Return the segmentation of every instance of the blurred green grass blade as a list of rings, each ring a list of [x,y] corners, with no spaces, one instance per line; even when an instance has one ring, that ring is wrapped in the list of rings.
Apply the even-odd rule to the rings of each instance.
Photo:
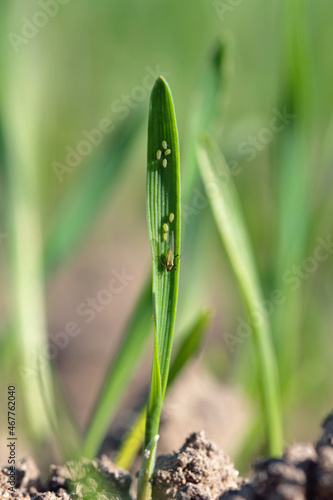
[[[193,323],[185,334],[181,335],[181,342],[171,363],[168,381],[168,387],[172,384],[186,364],[198,351],[203,339],[203,337],[210,322],[212,317],[212,311],[208,308],[204,308],[199,313]]]
[[[195,90],[186,140],[186,147],[183,153],[184,163],[187,167],[184,171],[182,182],[182,199],[187,202],[191,194],[198,174],[195,148],[193,146],[197,138],[198,134],[201,130],[208,130],[216,115],[218,108],[218,98],[226,81],[226,56],[227,48],[225,42],[218,40],[214,46],[206,61],[199,81]]]
[[[132,376],[135,365],[140,361],[140,354],[143,354],[147,339],[152,326],[151,279],[145,285],[125,332],[122,338],[122,342],[114,358],[111,363],[104,380],[102,388],[95,404],[89,424],[85,434],[82,450],[83,457],[94,458],[96,455],[109,426],[112,418]]]
[[[201,249],[202,227],[204,213],[197,209],[198,205],[197,196],[198,191],[202,186],[198,168],[195,145],[199,133],[203,130],[209,130],[214,125],[216,117],[220,115],[228,93],[230,74],[230,64],[231,58],[229,40],[218,39],[214,44],[202,65],[202,70],[193,95],[193,101],[190,109],[189,124],[185,139],[185,150],[182,150],[182,161],[186,167],[182,176],[182,215],[184,224],[183,233],[183,253],[187,255],[186,262],[182,269],[184,284],[190,282],[192,286],[187,287],[182,306],[182,317],[191,316],[194,307],[198,306],[203,301],[198,290],[202,290],[202,253]],[[193,269],[200,270],[194,273]],[[219,119],[219,127],[221,122]]]
[[[180,336],[182,340],[171,363],[167,385],[167,391],[187,363],[197,352],[202,342],[203,337],[212,315],[210,309],[205,309],[200,312],[198,316],[185,334]],[[120,466],[126,469],[130,468],[142,445],[144,437],[146,410],[146,405],[143,406],[137,417],[134,424],[122,444],[115,460],[116,465]]]
[[[277,215],[275,278],[275,286],[283,291],[285,298],[284,305],[275,309],[272,320],[274,339],[276,343],[282,394],[284,394],[285,386],[294,385],[295,399],[300,392],[302,384],[298,384],[297,378],[292,376],[294,369],[300,365],[300,343],[304,344],[304,339],[301,340],[301,331],[304,314],[302,306],[302,286],[297,290],[292,290],[284,278],[287,271],[300,264],[304,258],[309,230],[311,192],[315,176],[311,164],[314,148],[313,133],[316,115],[314,105],[314,93],[311,63],[311,47],[307,23],[309,10],[305,2],[298,0],[284,0],[284,49],[283,66],[284,78],[280,100],[280,109],[285,108],[292,117],[291,121],[278,136],[275,151],[275,175]]]
[[[85,170],[67,190],[51,223],[44,250],[45,257],[45,270],[49,272],[63,262],[70,254],[74,248],[83,238],[91,224],[99,213],[102,204],[114,189],[120,176],[124,174],[123,166],[130,147],[137,133],[142,122],[142,115],[138,112],[119,124],[112,136],[107,148],[101,154],[94,164]]]
[[[198,145],[198,161],[203,181],[216,223],[236,277],[249,316],[255,311],[260,319],[253,326],[253,338],[257,360],[261,387],[260,386],[269,451],[273,455],[279,455],[282,451],[282,426],[281,422],[278,380],[275,357],[272,346],[270,328],[267,314],[262,306],[263,299],[250,243],[236,190],[224,158],[211,138],[206,134],[201,136]]]
[[[4,182],[8,236],[5,240],[8,259],[9,287],[11,294],[13,322],[10,326],[15,338],[15,347],[19,360],[12,383],[21,386],[27,427],[36,443],[40,444],[51,438],[51,429],[42,393],[41,382],[46,390],[47,407],[55,410],[51,370],[49,356],[44,356],[42,362],[38,356],[41,352],[48,353],[47,332],[44,297],[44,283],[42,253],[41,191],[40,176],[43,166],[43,161],[39,145],[43,143],[44,111],[41,101],[43,82],[42,78],[36,78],[36,54],[32,51],[24,58],[8,57],[7,51],[0,51],[0,65],[4,71],[1,86],[0,103],[4,154],[2,156],[2,171]],[[23,81],[25,97],[21,102],[17,96],[22,95]]]
[[[311,189],[313,180],[309,163],[312,148],[311,133],[314,124],[313,107],[313,86],[309,56],[310,50],[308,35],[306,28],[306,13],[307,9],[304,2],[299,0],[284,1],[285,19],[284,80],[280,97],[280,108],[286,110],[290,116],[289,122],[277,137],[277,142],[275,162],[277,193],[277,201],[278,231],[276,245],[277,252],[276,273],[277,280],[281,282],[281,277],[290,264],[298,263],[303,254],[308,230],[308,197]]]
[[[167,383],[173,338],[178,296],[180,240],[180,172],[178,134],[174,107],[171,93],[167,82],[160,76],[156,81],[151,93],[148,126],[146,201],[148,231],[151,249],[152,267],[152,287],[155,327],[155,345],[145,433],[144,450],[158,433],[160,414]],[[151,498],[150,483],[146,478],[151,476],[154,465],[154,456],[149,464],[150,470],[146,471],[143,463],[140,473],[138,489],[138,500],[147,500]],[[163,227],[166,223],[170,227],[165,241]],[[170,155],[165,155],[165,147],[170,151]],[[170,213],[174,214],[173,222],[170,222]],[[160,388],[156,387],[160,380]],[[158,151],[162,151],[160,157]]]
[[[114,461],[115,464],[128,470],[129,470],[139,452],[142,445],[144,439],[145,427],[145,423],[147,411],[146,405],[144,405],[136,418],[134,423],[132,427],[121,444],[120,448]]]

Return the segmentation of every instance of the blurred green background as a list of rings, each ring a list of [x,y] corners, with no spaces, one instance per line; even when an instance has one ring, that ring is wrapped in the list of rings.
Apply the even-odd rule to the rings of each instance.
[[[220,39],[225,47],[222,83],[215,105],[215,116],[209,128],[230,163],[238,173],[234,176],[253,246],[265,297],[269,298],[273,290],[280,289],[286,300],[274,309],[270,317],[277,351],[283,396],[285,442],[315,438],[321,420],[332,407],[333,380],[330,375],[332,359],[332,248],[323,261],[313,261],[319,239],[330,242],[332,227],[332,143],[333,67],[331,60],[333,3],[329,0],[159,1],[96,2],[3,0],[0,7],[1,55],[0,107],[1,160],[1,408],[6,408],[6,386],[16,382],[18,394],[18,427],[22,441],[19,454],[41,454],[36,444],[47,432],[48,423],[41,421],[29,426],[26,419],[37,409],[24,410],[24,385],[19,367],[32,357],[36,347],[44,344],[47,331],[50,339],[73,321],[80,330],[54,357],[53,366],[77,422],[84,428],[110,359],[151,267],[145,212],[146,127],[150,89],[159,73],[166,77],[172,89],[179,129],[182,165],[185,212],[203,190],[198,177],[190,184],[189,151],[196,149],[189,132],[198,99],[198,84],[207,70],[209,56]],[[231,352],[225,341],[225,333],[234,334],[244,314],[239,294],[207,202],[184,221],[178,325],[187,326],[201,304],[211,304],[215,313],[199,364],[223,385],[240,390],[249,408],[256,399],[250,341],[243,342]],[[123,270],[133,278],[87,323],[77,308],[106,287],[115,272]],[[140,367],[124,408],[138,406],[147,388],[150,352]],[[261,450],[261,438],[248,439],[252,420],[248,417],[248,429],[242,429],[243,441],[228,449],[234,459],[247,441],[251,456]],[[271,131],[271,119],[285,110],[294,116],[277,131]],[[58,388],[48,407],[50,412],[64,404]],[[41,367],[44,384],[50,383],[50,366]],[[6,435],[6,410],[1,411],[2,436]],[[42,453],[49,461],[55,452],[48,448]],[[65,163],[70,150],[75,166]],[[283,276],[294,276],[294,288]],[[88,194],[80,205],[83,192]]]

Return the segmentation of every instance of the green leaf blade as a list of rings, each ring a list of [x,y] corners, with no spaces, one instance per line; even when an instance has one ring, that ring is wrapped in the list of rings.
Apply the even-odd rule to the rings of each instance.
[[[239,289],[242,295],[246,309],[249,314],[256,312],[257,320],[252,327],[254,344],[258,365],[260,389],[269,450],[272,455],[279,456],[282,451],[282,430],[279,386],[275,355],[272,346],[270,326],[265,308],[262,306],[264,302],[249,238],[243,218],[238,196],[225,160],[217,147],[208,134],[203,134],[200,138],[198,145],[198,160],[200,171],[214,217],[231,264],[238,282]]]
[[[150,102],[148,130],[146,199],[148,231],[151,249],[152,267],[152,288],[155,328],[155,340],[150,392],[146,422],[144,449],[148,448],[158,434],[160,416],[163,400],[167,385],[177,306],[179,277],[180,231],[180,173],[178,132],[173,101],[170,89],[164,78],[159,77],[156,81],[152,90]],[[149,460],[149,470],[148,473],[143,459],[138,486],[138,500],[150,500],[151,496],[150,479],[154,468],[155,456]]]
[[[229,69],[228,68],[228,47],[226,41],[217,40],[202,68],[199,80],[196,85],[192,103],[185,148],[183,155],[184,164],[186,164],[186,169],[183,178],[183,201],[188,202],[198,177],[198,172],[196,154],[195,148],[192,146],[196,141],[198,135],[201,130],[209,130],[216,116],[222,91],[227,87]]]
[[[175,321],[179,278],[179,269],[178,262],[180,251],[180,186],[178,134],[174,109],[171,93],[168,84],[161,76],[156,82],[151,95],[149,116],[147,164],[147,190],[146,195],[148,232],[151,246],[153,285],[153,297],[157,343],[160,360],[162,395],[165,390],[171,351],[174,325]],[[165,267],[166,256],[169,251],[173,252],[174,264],[169,273]],[[164,233],[162,224],[168,224],[167,241],[163,240]],[[165,156],[165,151],[162,145],[162,141],[166,141],[170,154]],[[159,161],[155,155],[160,149],[162,157]],[[171,223],[169,218],[171,213],[174,214],[174,219]],[[165,169],[162,164],[163,160],[168,161]],[[172,241],[174,241],[174,247],[172,250]]]

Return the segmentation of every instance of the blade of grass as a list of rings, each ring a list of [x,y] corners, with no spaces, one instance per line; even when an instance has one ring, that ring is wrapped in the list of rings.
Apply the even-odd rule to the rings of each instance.
[[[141,113],[135,113],[132,117],[120,123],[112,136],[108,146],[97,161],[83,172],[73,185],[69,187],[57,210],[44,247],[45,268],[48,273],[64,261],[83,238],[91,224],[98,214],[102,204],[114,189],[120,176],[124,174],[123,163],[128,153],[129,147],[138,131],[141,123]]]
[[[178,296],[179,271],[180,237],[180,176],[178,134],[174,107],[171,93],[167,82],[160,76],[155,83],[151,94],[148,127],[147,175],[146,192],[147,220],[152,262],[152,287],[154,314],[154,351],[151,381],[148,404],[144,445],[144,454],[151,451],[146,447],[157,437],[162,405],[167,383],[173,338]],[[140,472],[138,488],[138,500],[151,500],[151,488],[150,479],[155,465],[155,452],[152,452],[147,462],[143,462]],[[165,241],[163,230],[163,224],[169,224],[169,240]],[[162,141],[166,141],[170,153],[167,157],[164,152],[166,144]],[[170,213],[174,214],[174,220],[170,222]],[[160,150],[163,158],[159,159],[159,155]]]
[[[181,342],[172,361],[170,368],[168,382],[168,388],[172,384],[186,364],[198,351],[203,339],[203,337],[210,322],[212,317],[212,311],[208,308],[204,308],[199,313],[197,317],[189,328],[185,334],[181,335]]]
[[[10,273],[14,312],[13,328],[19,360],[17,382],[22,384],[27,421],[27,426],[38,444],[51,436],[51,430],[40,381],[46,390],[47,408],[55,409],[50,362],[47,355],[41,363],[37,354],[48,352],[47,333],[44,298],[44,280],[43,271],[40,196],[41,192],[40,173],[43,164],[38,146],[41,140],[40,133],[43,128],[45,116],[35,110],[41,110],[41,84],[35,79],[34,60],[29,58],[27,60],[7,59],[3,62],[6,68],[3,84],[3,95],[7,97],[1,100],[1,107],[3,126],[3,138],[5,146],[5,161],[3,169],[7,193],[6,199],[9,234],[6,240]],[[21,104],[16,97],[22,93],[21,85],[24,80],[28,93]]]
[[[279,455],[282,451],[282,428],[280,410],[280,400],[276,362],[271,340],[270,326],[266,312],[262,306],[263,299],[250,243],[236,190],[224,158],[211,138],[206,134],[201,136],[198,145],[198,161],[203,181],[216,223],[238,283],[249,317],[254,311],[259,316],[259,320],[254,322],[253,329],[253,339],[257,359],[260,382],[260,387],[269,451],[273,455]]]
[[[182,309],[182,316],[192,315],[193,307],[200,304],[201,300],[197,293],[201,288],[201,272],[193,273],[193,269],[198,269],[202,260],[201,250],[199,241],[202,236],[201,231],[200,211],[196,209],[197,205],[195,201],[198,187],[201,184],[194,145],[200,131],[210,129],[219,110],[222,96],[227,95],[226,88],[228,84],[229,52],[230,45],[218,39],[204,63],[199,80],[195,88],[189,119],[188,131],[186,135],[185,148],[182,152],[183,163],[186,167],[182,176],[182,215],[184,223],[183,253],[187,255],[186,264],[182,267],[183,277],[183,283],[191,282],[192,286],[187,288]]]
[[[140,356],[144,350],[148,336],[152,326],[151,281],[149,279],[141,293],[137,304],[122,339],[123,339],[114,359],[111,363],[104,380],[103,385],[94,407],[85,435],[82,450],[82,455],[88,458],[94,458],[107,431],[108,426],[123,395],[129,381],[133,375],[134,367],[140,361]]]
[[[302,306],[302,286],[295,291],[286,278],[286,272],[303,262],[309,230],[311,192],[315,178],[311,166],[314,142],[313,128],[315,121],[314,94],[311,72],[309,34],[307,28],[307,16],[308,8],[305,2],[298,0],[285,0],[283,4],[285,21],[284,39],[285,43],[283,62],[284,78],[280,99],[282,107],[287,107],[288,113],[293,114],[293,119],[278,136],[275,151],[275,176],[277,214],[275,278],[275,286],[283,291],[285,298],[284,304],[275,310],[272,317],[274,339],[276,343],[282,393],[283,398],[286,385],[294,387],[295,401],[301,393],[302,384],[298,384],[297,378],[293,376],[293,372],[300,362],[300,343],[304,344],[304,336],[300,337],[304,314]],[[286,386],[286,391],[291,390]]]
[[[181,342],[177,349],[175,356],[171,363],[167,385],[167,391],[183,369],[189,360],[193,358],[200,346],[208,324],[211,318],[211,311],[207,309],[203,309],[188,330],[184,334],[180,335]],[[115,460],[116,465],[120,466],[126,469],[130,468],[142,445],[144,437],[146,412],[146,405],[143,406],[137,417],[134,424],[122,444]]]
[[[184,164],[188,165],[184,172],[182,183],[182,199],[187,203],[191,195],[198,176],[197,162],[195,150],[193,146],[200,131],[209,129],[215,118],[218,108],[218,99],[225,84],[227,79],[227,73],[226,54],[227,50],[226,43],[218,40],[206,61],[202,69],[201,76],[195,90],[186,140],[186,148],[183,152]]]

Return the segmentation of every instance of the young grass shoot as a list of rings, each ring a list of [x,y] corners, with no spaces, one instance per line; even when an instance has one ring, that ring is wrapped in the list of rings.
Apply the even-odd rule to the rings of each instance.
[[[156,82],[151,93],[148,128],[147,172],[146,191],[147,220],[152,262],[152,297],[154,313],[154,348],[151,380],[147,410],[143,455],[138,487],[138,500],[151,500],[151,478],[154,468],[161,410],[167,385],[177,305],[179,274],[179,266],[175,264],[176,256],[180,254],[180,173],[178,135],[174,107],[171,92],[167,83],[163,78],[159,77]],[[166,240],[163,236],[163,227],[165,223],[170,223],[171,238]],[[167,152],[168,160],[164,157]]]

